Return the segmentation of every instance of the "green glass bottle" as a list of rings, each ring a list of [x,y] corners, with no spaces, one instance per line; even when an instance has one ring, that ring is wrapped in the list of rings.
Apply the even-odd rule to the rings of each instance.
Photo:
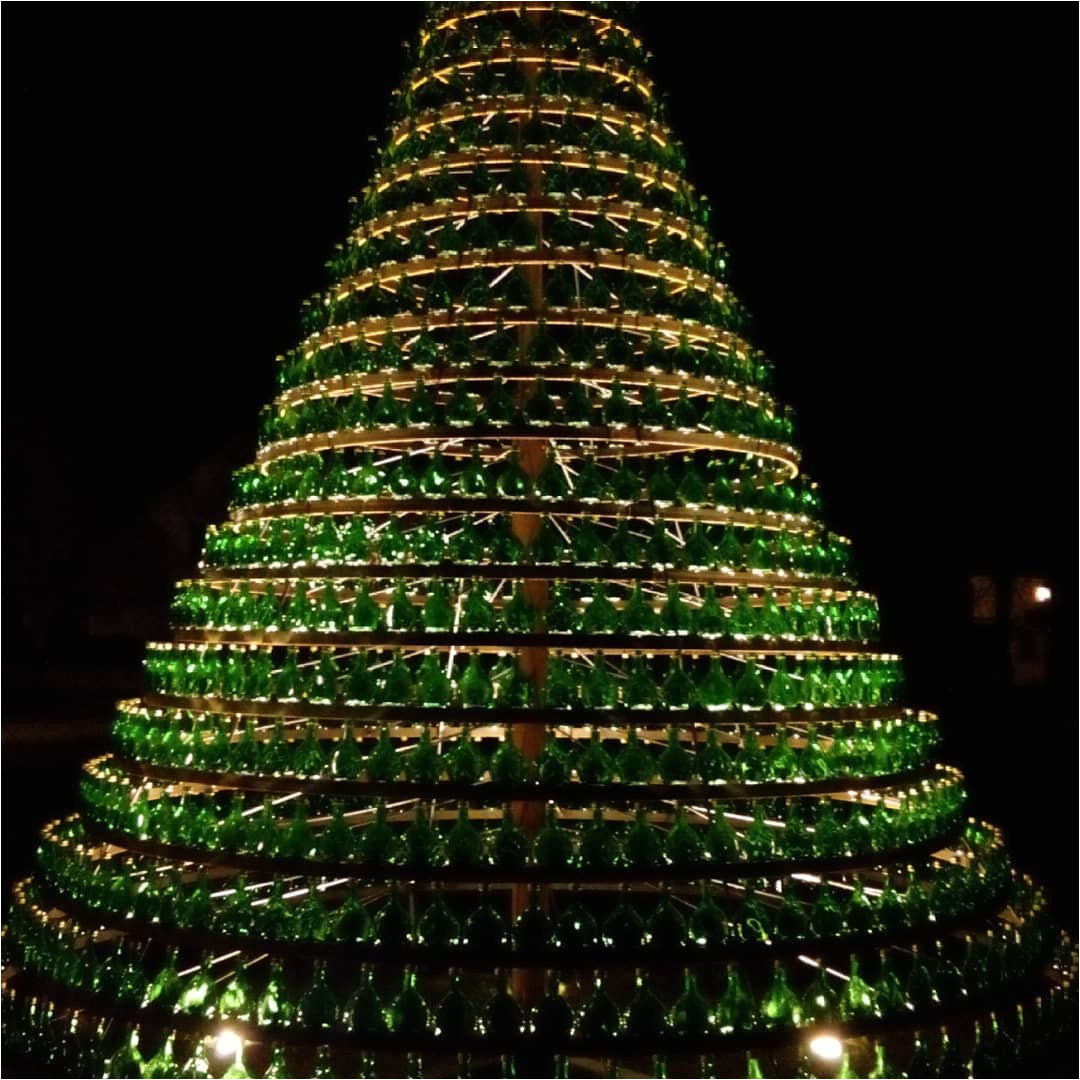
[[[144,1060],[138,1046],[139,1040],[139,1031],[137,1027],[133,1027],[109,1059],[105,1073],[107,1078],[141,1078],[144,1074]]]
[[[736,601],[727,623],[727,628],[730,634],[738,640],[742,640],[756,636],[758,628],[758,623],[756,610],[751,602],[749,591],[745,588],[740,588],[736,595]]]
[[[632,658],[626,680],[623,686],[622,697],[623,705],[631,709],[651,709],[656,706],[658,697],[656,685],[647,660],[638,652]]]
[[[168,1080],[179,1075],[180,1071],[180,1064],[175,1057],[175,1045],[176,1033],[171,1031],[166,1036],[156,1053],[143,1064],[141,1076],[147,1080]]]
[[[673,1034],[691,1039],[706,1037],[716,1030],[717,1017],[698,987],[696,977],[691,969],[687,968],[684,972],[683,989],[669,1011],[668,1024]]]
[[[430,808],[423,802],[417,802],[413,820],[405,831],[403,842],[405,865],[413,869],[422,870],[442,865],[443,855],[441,840],[437,831],[432,825]]]
[[[716,948],[726,940],[728,935],[728,923],[723,911],[714,898],[708,880],[703,879],[700,885],[699,899],[687,923],[688,938],[691,943],[702,948]]]
[[[456,969],[451,969],[449,989],[436,1007],[434,1033],[438,1037],[443,1037],[452,1043],[466,1040],[474,1035],[476,1028],[476,1013],[470,998],[464,991],[460,974]]]
[[[332,1080],[339,1075],[334,1068],[333,1061],[329,1047],[324,1045],[317,1048],[312,1073],[313,1080]]]
[[[420,608],[413,603],[409,587],[404,580],[399,580],[395,585],[394,591],[386,610],[386,628],[395,632],[406,633],[417,631],[421,628],[422,613]]]
[[[469,661],[465,671],[461,677],[458,684],[459,697],[462,704],[467,707],[484,707],[491,704],[493,696],[493,690],[490,678],[481,664],[479,652],[470,653]]]
[[[444,761],[431,737],[430,725],[425,724],[417,741],[404,756],[405,775],[408,780],[419,785],[430,786],[437,783],[442,774]]]
[[[342,779],[353,780],[358,778],[362,770],[363,758],[351,722],[347,720],[343,727],[341,736],[336,745],[331,757],[331,771],[334,776]]]
[[[877,1017],[879,1013],[874,989],[860,975],[858,957],[853,953],[850,959],[850,969],[849,978],[840,997],[839,1004],[839,1013],[842,1020],[847,1021],[863,1020]]]
[[[171,1009],[177,1001],[182,991],[182,984],[177,971],[178,950],[174,947],[169,949],[164,965],[147,985],[142,1000],[143,1007],[153,1004],[165,1009]]]
[[[822,888],[819,896],[811,912],[810,921],[811,930],[815,936],[825,938],[838,935],[843,931],[844,920],[843,913],[831,888]]]
[[[508,803],[503,806],[502,818],[497,829],[489,835],[486,846],[493,865],[502,869],[515,870],[525,866],[528,858],[529,842],[519,825],[514,821],[511,807]]]
[[[649,869],[660,865],[663,858],[663,846],[660,832],[649,824],[646,806],[638,805],[635,812],[635,820],[626,833],[623,846],[622,855],[625,866],[636,869]]]
[[[388,821],[388,810],[384,801],[379,800],[375,808],[375,816],[361,831],[357,852],[360,861],[371,866],[388,866],[397,861],[399,853],[399,841],[393,828]]]
[[[270,963],[269,974],[262,992],[255,1004],[255,1018],[258,1026],[274,1029],[286,1027],[291,1023],[295,1011],[286,991],[283,967],[281,960],[275,957]]]
[[[862,880],[857,878],[855,882],[844,913],[846,932],[857,934],[866,934],[876,929],[876,914],[874,906],[866,895],[865,888]]]
[[[249,982],[243,965],[239,964],[221,992],[216,1003],[216,1011],[219,1017],[226,1020],[247,1021],[251,1019],[255,1004]]]
[[[482,866],[485,861],[483,836],[470,817],[468,804],[463,802],[459,804],[457,821],[446,836],[445,847],[448,865],[453,868],[465,868]]]
[[[347,1003],[344,1018],[344,1026],[353,1036],[360,1038],[384,1035],[387,1030],[386,1011],[376,989],[373,968],[369,965],[365,965],[361,972],[359,984]]]
[[[663,520],[658,518],[654,525],[653,531],[645,546],[644,561],[647,565],[660,569],[670,569],[676,565],[680,556],[673,537],[668,531]],[[679,605],[677,600],[672,611],[683,615],[683,622],[692,621],[686,611],[679,613]],[[628,497],[625,501],[632,501],[637,496],[635,491],[632,498]],[[631,494],[629,487],[625,494]],[[618,475],[613,483],[618,481]],[[671,632],[678,632],[675,628]]]
[[[597,970],[594,974],[592,989],[585,1001],[576,1021],[576,1030],[585,1040],[604,1041],[615,1037],[620,1033],[621,1019],[619,1011],[606,989],[604,973]]]
[[[544,704],[549,708],[568,709],[575,707],[578,703],[578,685],[574,670],[561,653],[556,653],[549,659],[547,674],[542,690]]]
[[[619,615],[607,592],[606,586],[601,583],[596,583],[591,597],[583,612],[581,624],[582,633],[591,634],[605,634],[614,633],[619,627]],[[590,548],[595,551],[597,546],[590,544]]]
[[[643,592],[640,582],[635,582],[623,608],[620,621],[620,628],[623,633],[633,636],[648,635],[658,633],[660,625],[659,619],[650,602]]]
[[[788,671],[786,656],[781,655],[776,659],[774,672],[769,680],[766,695],[767,703],[775,710],[788,710],[793,709],[797,706],[799,699],[799,693],[796,681]]]
[[[735,687],[725,670],[721,659],[715,655],[710,657],[708,667],[705,674],[697,684],[695,703],[711,711],[719,711],[729,708],[735,701]]]
[[[442,632],[449,631],[454,625],[454,610],[443,584],[435,581],[429,588],[422,610],[422,621],[424,629],[429,632]]]
[[[533,862],[540,868],[553,871],[569,869],[573,862],[573,840],[571,834],[559,824],[555,804],[549,803],[547,807],[545,824],[537,834],[533,847]]]
[[[523,1018],[521,1010],[510,990],[508,972],[497,969],[495,990],[484,1006],[482,1019],[484,1034],[497,1042],[512,1042],[520,1036],[522,1030]]]
[[[385,1013],[388,1031],[401,1038],[418,1037],[426,1035],[431,1025],[430,1011],[416,984],[416,972],[412,967],[406,967],[400,990],[386,1007]]]
[[[589,709],[612,709],[618,705],[618,685],[612,677],[606,664],[600,660],[588,668],[581,682],[580,691],[582,704]]]
[[[266,1070],[263,1074],[264,1080],[292,1080],[294,1075],[288,1065],[284,1047],[281,1043],[275,1043],[272,1048],[269,1063]]]
[[[657,763],[659,774],[664,783],[669,784],[688,781],[693,773],[694,757],[684,746],[681,737],[681,729],[673,723],[669,728],[667,745],[659,756]]]
[[[491,757],[489,765],[492,781],[496,783],[508,785],[524,784],[528,770],[528,763],[519,747],[515,744],[509,727],[507,727],[497,748]]]
[[[199,968],[186,982],[176,1001],[175,1012],[197,1016],[205,1016],[211,1007],[215,982],[212,969],[211,956],[207,953],[203,957]],[[99,993],[105,987],[100,987],[98,974],[96,972],[94,990]]]
[[[878,974],[873,986],[879,1011],[882,1016],[901,1015],[907,1007],[907,997],[902,984],[895,970],[888,950],[882,948],[879,952]]]
[[[207,1040],[203,1038],[196,1038],[191,1053],[185,1062],[179,1074],[182,1080],[208,1080],[212,1075],[210,1063],[206,1051]],[[135,1076],[140,1074],[134,1072],[129,1075]]]
[[[732,863],[739,859],[741,847],[738,835],[731,825],[721,807],[714,804],[711,811],[710,823],[704,833],[703,846],[710,863]]]
[[[438,888],[433,899],[417,923],[416,932],[416,941],[427,948],[444,949],[458,945],[461,939],[461,928],[460,923],[447,904],[444,889]]]
[[[920,1031],[915,1031],[912,1056],[907,1066],[906,1075],[913,1078],[918,1077],[926,1077],[936,1075],[936,1070],[930,1056],[929,1051]]]
[[[382,617],[379,608],[371,596],[367,584],[358,584],[355,588],[352,602],[349,608],[348,620],[350,629],[360,631],[374,631],[380,628]],[[355,667],[355,660],[365,656],[359,652],[350,666],[350,680]]]
[[[515,920],[512,931],[513,942],[516,949],[523,954],[535,954],[545,951],[553,939],[553,928],[549,917],[541,905],[539,887],[534,884],[530,886],[528,904]]]
[[[743,710],[759,709],[767,705],[767,692],[758,665],[752,657],[748,657],[744,661],[742,671],[735,683],[734,690],[735,703]]]
[[[326,765],[326,757],[322,748],[319,736],[319,727],[317,721],[309,721],[305,726],[304,738],[298,744],[294,744],[293,763],[294,771],[301,776],[316,778],[322,774]]]
[[[333,925],[332,936],[344,942],[363,942],[370,938],[372,931],[371,921],[366,907],[361,901],[355,889],[351,889],[346,897],[333,914]]]
[[[772,978],[760,1002],[759,1013],[762,1026],[766,1029],[796,1027],[801,1023],[802,1015],[801,1003],[789,984],[785,968],[781,961],[775,960]]]
[[[635,988],[624,1013],[623,1029],[629,1038],[644,1041],[663,1036],[667,1031],[667,1015],[662,1003],[651,987],[651,982],[647,971],[640,968],[635,971]]]
[[[769,859],[775,854],[776,846],[774,831],[767,823],[764,816],[764,809],[759,801],[754,808],[752,822],[742,834],[742,848],[745,852],[747,858],[752,861],[760,861]]]
[[[279,838],[278,847],[278,854],[288,858],[309,859],[316,857],[316,844],[309,820],[309,811],[306,799],[300,798],[294,804],[293,816]]]
[[[669,890],[665,886],[657,903],[645,924],[645,943],[652,948],[669,952],[686,946],[688,933],[686,920],[674,904]]]
[[[530,493],[532,486],[531,480],[522,468],[519,455],[517,450],[511,450],[503,466],[496,476],[495,486],[498,494],[506,498],[515,499],[527,497]]]
[[[675,819],[664,840],[664,852],[668,861],[672,866],[683,869],[691,869],[700,865],[704,856],[702,841],[697,830],[687,822],[685,805],[679,804],[676,809]]]
[[[780,724],[775,731],[774,745],[767,751],[765,767],[767,776],[771,779],[779,781],[787,781],[795,779],[799,776],[799,759],[789,741],[788,728]]]
[[[383,704],[404,705],[412,704],[415,696],[415,687],[412,674],[409,666],[400,650],[396,650],[392,662],[383,677],[380,689],[380,696]]]
[[[800,756],[800,770],[807,780],[815,780],[828,778],[831,774],[831,766],[827,756],[823,750],[819,741],[816,725],[809,723],[806,733],[804,747]]]
[[[605,819],[603,808],[595,805],[592,820],[581,832],[577,855],[577,865],[584,870],[603,871],[611,869],[617,863],[618,847],[612,828]]]
[[[548,785],[560,785],[568,782],[570,778],[570,762],[568,756],[556,736],[554,729],[549,729],[544,746],[537,760],[537,777],[541,784]]]
[[[751,991],[742,970],[736,964],[731,963],[727,964],[727,976],[724,990],[717,1004],[715,1018],[717,1028],[724,1033],[744,1033],[753,1029],[756,1021],[757,1011]]]
[[[838,1008],[836,995],[826,976],[826,969],[823,964],[818,966],[816,975],[803,995],[801,1003],[801,1011],[805,1024],[813,1026],[823,1026],[835,1022],[838,1012]]]
[[[643,920],[633,904],[628,886],[624,883],[620,886],[619,901],[603,922],[601,929],[601,939],[604,945],[619,952],[641,948],[644,939],[645,925]]]
[[[694,704],[697,691],[692,679],[684,669],[682,654],[676,654],[670,661],[661,685],[661,697],[664,704],[668,709],[685,709]],[[662,776],[664,766],[661,764]]]
[[[932,1008],[940,1002],[933,976],[918,945],[913,945],[912,955],[906,989],[907,998],[911,1008],[918,1010]]]
[[[495,612],[489,595],[481,582],[475,581],[465,597],[460,610],[459,628],[470,633],[491,631],[495,625]]]
[[[493,902],[487,885],[480,885],[480,896],[465,922],[463,928],[462,943],[471,949],[486,954],[497,952],[504,948],[508,940],[508,932],[504,918]]]
[[[501,624],[505,630],[515,633],[528,633],[533,630],[536,619],[536,612],[526,599],[522,582],[516,582],[511,591],[511,595],[504,601],[500,610]]]
[[[325,962],[316,959],[313,965],[313,974],[311,983],[299,998],[296,1016],[297,1023],[309,1032],[330,1030],[336,1025],[339,1011],[335,996],[328,983]]]
[[[617,755],[615,766],[615,771],[621,783],[634,784],[648,782],[654,774],[654,766],[652,756],[638,737],[636,727],[632,725],[628,728],[627,741]]]
[[[677,584],[668,584],[667,598],[659,613],[659,620],[661,632],[667,635],[675,635],[679,636],[691,634],[693,628],[694,616],[693,611],[687,603],[680,588]]]
[[[570,1036],[573,1028],[574,1018],[572,1009],[562,992],[561,982],[557,972],[552,970],[547,973],[545,995],[534,1011],[531,1018],[533,1031],[540,1042],[547,1045],[564,1043]]]
[[[580,782],[586,784],[605,784],[609,781],[614,771],[614,764],[600,737],[599,730],[595,725],[592,729],[589,743],[577,758],[576,769]]]
[[[767,767],[767,758],[761,747],[757,729],[754,724],[747,724],[743,729],[741,746],[734,759],[735,770],[744,782],[758,782],[766,779]]]
[[[802,803],[798,800],[790,800],[783,831],[779,840],[784,857],[790,859],[800,859],[809,857],[813,852],[813,840],[806,826]]]

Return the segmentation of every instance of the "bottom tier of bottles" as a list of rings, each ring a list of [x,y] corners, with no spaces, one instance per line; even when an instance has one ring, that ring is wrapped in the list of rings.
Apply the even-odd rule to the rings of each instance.
[[[565,1056],[536,1050],[516,1053],[415,1051],[353,1051],[321,1044],[293,1045],[284,1040],[253,1044],[226,1025],[211,1025],[206,1032],[186,1033],[150,1024],[135,1024],[66,1008],[46,995],[17,994],[8,989],[3,996],[5,1051],[8,1060],[23,1067],[18,1075],[163,1078],[338,1077],[769,1077],[837,1078],[1046,1076],[1059,1074],[1074,1026],[1074,1005],[1061,990],[953,1024],[871,1037],[843,1038],[827,1031],[814,1032],[795,1045],[722,1053],[643,1053],[614,1057]],[[26,1047],[34,1047],[33,1059],[26,1058]]]

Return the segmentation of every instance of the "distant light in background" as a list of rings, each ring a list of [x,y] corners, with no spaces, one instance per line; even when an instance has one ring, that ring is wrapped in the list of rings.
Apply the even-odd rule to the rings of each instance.
[[[1020,576],[1012,579],[1009,600],[1009,616],[1012,621],[1021,620],[1034,610],[1049,602],[1053,595],[1053,590],[1045,578],[1032,576]]]
[[[1012,681],[1015,686],[1032,686],[1046,683],[1050,675],[1051,635],[1051,610],[1052,588],[1044,578],[1025,576],[1012,579],[1009,606],[1008,647]]]

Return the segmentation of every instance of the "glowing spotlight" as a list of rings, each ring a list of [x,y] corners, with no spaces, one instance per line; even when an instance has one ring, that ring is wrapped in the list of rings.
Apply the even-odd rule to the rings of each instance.
[[[836,1036],[829,1034],[822,1034],[814,1037],[809,1041],[809,1049],[812,1054],[823,1061],[832,1063],[840,1060],[843,1054],[843,1044]]]
[[[243,1040],[238,1034],[229,1029],[224,1029],[217,1035],[215,1046],[215,1052],[218,1057],[225,1058],[235,1058],[243,1047]]]
[[[1036,603],[1045,603],[1051,600],[1052,596],[1052,590],[1047,585],[1036,585],[1034,589],[1034,599]]]

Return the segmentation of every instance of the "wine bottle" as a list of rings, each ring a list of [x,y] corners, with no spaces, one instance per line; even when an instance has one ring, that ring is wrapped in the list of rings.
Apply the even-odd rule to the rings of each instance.
[[[387,1028],[394,1035],[405,1038],[426,1036],[431,1024],[430,1011],[416,984],[416,971],[411,967],[406,967],[402,980],[401,988],[385,1009]]]
[[[604,973],[599,970],[594,973],[592,990],[583,1005],[577,1019],[576,1028],[581,1037],[587,1040],[603,1041],[614,1038],[619,1034],[621,1022],[619,1010],[606,990]]]
[[[462,988],[460,972],[451,968],[449,989],[436,1007],[434,1033],[437,1037],[444,1037],[451,1043],[461,1042],[473,1036],[475,1032],[476,1022],[475,1010],[469,997]]]
[[[717,1018],[698,987],[696,977],[691,969],[687,968],[684,972],[683,989],[671,1008],[668,1019],[670,1030],[676,1035],[692,1039],[706,1037],[716,1029]]]

